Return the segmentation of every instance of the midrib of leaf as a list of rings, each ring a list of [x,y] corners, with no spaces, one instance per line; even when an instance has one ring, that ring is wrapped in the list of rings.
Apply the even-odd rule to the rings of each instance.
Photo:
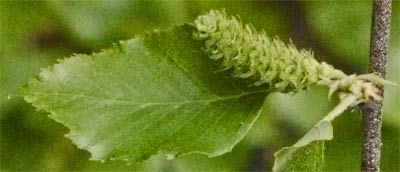
[[[270,91],[266,90],[260,90],[258,91],[247,92],[243,94],[242,94],[226,96],[221,96],[215,95],[216,98],[205,99],[201,100],[187,100],[178,102],[136,102],[129,100],[116,99],[112,98],[95,96],[89,95],[80,94],[66,93],[55,93],[35,92],[31,92],[35,95],[50,96],[61,96],[77,98],[79,97],[92,99],[96,101],[103,102],[119,103],[126,104],[136,105],[140,105],[140,107],[154,106],[173,105],[195,104],[197,103],[200,104],[205,104],[214,102],[227,100],[236,99],[246,96],[250,96],[250,95],[267,93]]]

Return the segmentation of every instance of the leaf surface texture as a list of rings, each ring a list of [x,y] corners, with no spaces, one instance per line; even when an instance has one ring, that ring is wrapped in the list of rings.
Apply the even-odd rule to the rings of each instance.
[[[27,86],[26,100],[38,108],[50,112],[50,117],[68,127],[71,131],[67,135],[78,147],[90,151],[92,160],[119,159],[136,162],[148,159],[151,155],[164,154],[172,158],[180,154],[193,152],[204,153],[210,156],[216,156],[231,150],[235,144],[241,140],[257,118],[259,110],[262,105],[267,92],[230,76],[227,72],[218,72],[219,65],[208,58],[203,54],[202,47],[203,43],[192,39],[193,26],[188,25],[161,32],[155,31],[128,41],[124,41],[110,49],[91,55],[78,55],[64,60],[50,68],[42,70],[38,79],[32,80]]]

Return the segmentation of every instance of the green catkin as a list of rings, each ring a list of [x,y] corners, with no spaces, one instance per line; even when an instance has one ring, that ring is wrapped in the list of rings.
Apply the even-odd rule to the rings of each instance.
[[[208,54],[211,59],[221,61],[223,70],[231,69],[235,77],[254,80],[254,85],[258,86],[263,85],[272,91],[294,93],[300,90],[307,89],[312,85],[321,85],[329,87],[329,97],[333,92],[338,92],[341,98],[351,95],[356,96],[357,100],[353,105],[372,99],[379,100],[382,98],[377,94],[378,89],[373,84],[381,84],[385,80],[373,74],[359,75],[348,75],[328,64],[324,62],[320,63],[316,61],[312,52],[303,49],[299,51],[292,43],[286,44],[278,38],[269,38],[264,31],[259,32],[254,29],[252,25],[247,24],[245,25],[235,17],[227,16],[224,11],[211,10],[208,14],[202,15],[195,20],[194,24],[198,31],[193,34],[194,38],[200,40],[204,41],[204,51]]]

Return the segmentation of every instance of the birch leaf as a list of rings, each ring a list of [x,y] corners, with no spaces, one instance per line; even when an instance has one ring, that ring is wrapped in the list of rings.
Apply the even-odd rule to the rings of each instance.
[[[275,162],[273,168],[273,172],[298,171],[305,171],[316,172],[323,171],[324,167],[324,142],[328,140],[332,140],[333,136],[333,128],[331,122],[335,118],[344,112],[347,108],[353,104],[353,103],[358,97],[351,95],[343,98],[339,104],[312,128],[300,139],[292,146],[283,148],[275,153]]]
[[[188,25],[161,32],[155,31],[128,41],[121,42],[118,46],[93,55],[78,55],[64,60],[50,68],[42,70],[38,78],[28,83],[25,99],[39,109],[50,112],[50,117],[68,127],[70,132],[67,136],[80,148],[91,152],[91,160],[121,159],[131,162],[137,162],[147,159],[151,156],[162,154],[172,158],[178,155],[192,152],[203,153],[211,157],[231,151],[234,145],[239,142],[251,127],[256,119],[268,91],[254,87],[240,79],[235,79],[227,72],[217,72],[220,66],[204,54],[202,48],[203,42],[192,39],[192,34],[195,28]]]

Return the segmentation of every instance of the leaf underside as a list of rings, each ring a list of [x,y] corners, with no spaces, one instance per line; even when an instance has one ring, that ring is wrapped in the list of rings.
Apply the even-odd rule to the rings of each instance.
[[[353,95],[349,95],[342,99],[340,103],[333,109],[321,120],[315,125],[300,139],[292,146],[283,148],[275,153],[275,162],[273,168],[273,172],[300,171],[305,171],[316,172],[323,171],[324,167],[324,141],[333,139],[333,128],[331,123],[333,119],[334,119],[344,112],[344,111],[356,101],[357,97]]]
[[[93,55],[78,55],[64,60],[49,69],[43,69],[38,79],[34,79],[28,83],[25,99],[39,109],[50,112],[50,117],[68,127],[71,131],[67,135],[79,148],[87,150],[91,153],[91,160],[119,159],[136,162],[148,159],[151,155],[165,154],[173,157],[180,154],[193,152],[204,153],[210,156],[216,156],[231,150],[235,144],[242,139],[257,118],[260,109],[267,94],[265,90],[251,86],[246,82],[231,77],[229,71],[217,72],[220,68],[217,62],[210,60],[202,51],[203,42],[192,40],[193,26],[187,25],[167,31],[159,32],[155,31],[128,41],[121,42],[118,46]]]
[[[324,163],[324,141],[314,141],[303,147],[293,147],[281,149],[277,155],[276,154],[277,161],[274,166],[274,172],[296,171],[300,171],[317,172],[323,171]]]

